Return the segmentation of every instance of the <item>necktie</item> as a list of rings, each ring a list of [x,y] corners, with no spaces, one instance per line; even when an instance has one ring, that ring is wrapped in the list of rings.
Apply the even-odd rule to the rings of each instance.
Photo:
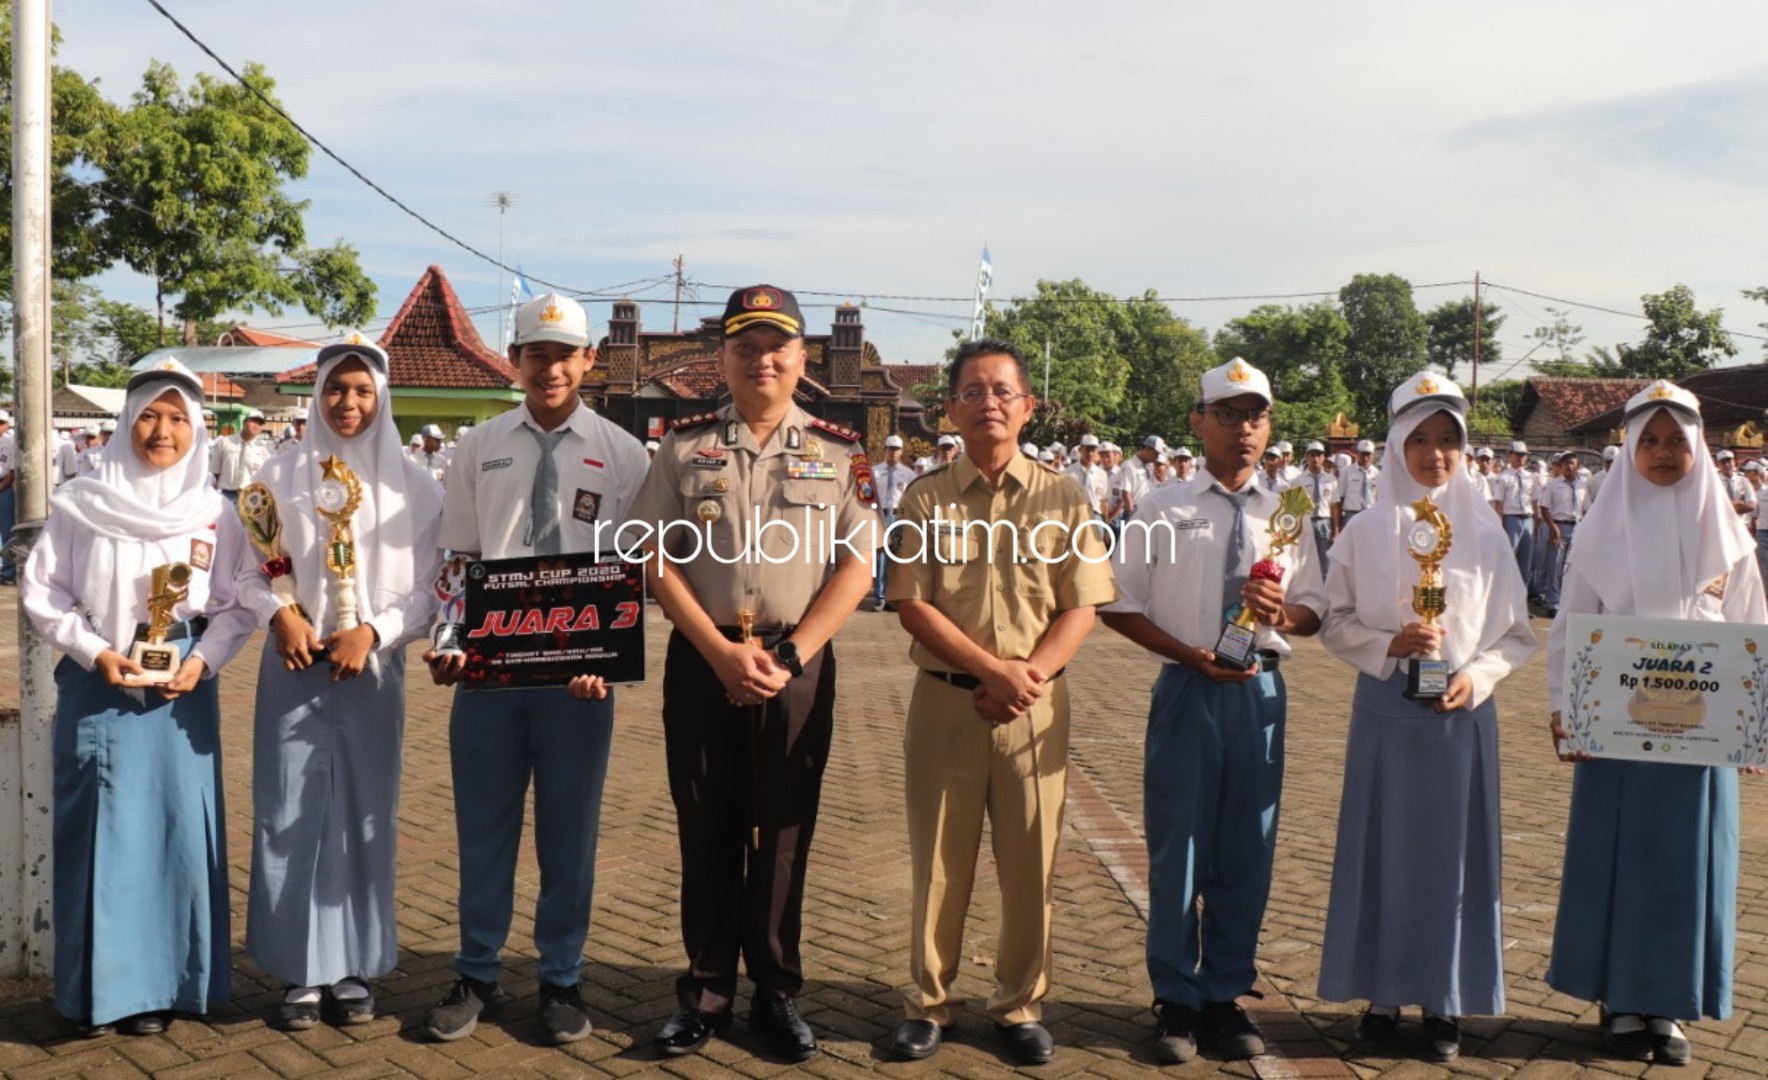
[[[1227,549],[1225,556],[1224,609],[1239,603],[1242,590],[1249,576],[1254,559],[1253,547],[1245,522],[1245,505],[1254,492],[1250,489],[1231,494],[1218,484],[1210,489],[1229,501],[1233,507],[1235,516],[1229,533]]]
[[[563,428],[550,433],[527,427],[537,443],[540,452],[535,471],[530,501],[530,522],[527,540],[536,555],[559,555],[561,542],[558,516],[558,472],[554,454],[555,449],[569,429]]]
[[[1321,479],[1318,473],[1311,474],[1312,482],[1312,497],[1315,509],[1315,516],[1321,516],[1319,512],[1322,504],[1320,487]]]
[[[896,485],[896,466],[887,464],[885,468],[885,479],[886,485],[884,505],[885,510],[894,510],[896,505],[895,491]]]

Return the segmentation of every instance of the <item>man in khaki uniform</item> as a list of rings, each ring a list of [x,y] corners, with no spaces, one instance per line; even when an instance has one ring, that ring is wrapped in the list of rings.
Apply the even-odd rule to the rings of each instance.
[[[1102,527],[1076,484],[1035,464],[1017,451],[1018,437],[1034,406],[1024,359],[1008,343],[984,340],[961,345],[950,368],[948,408],[965,437],[965,455],[916,481],[905,491],[891,540],[894,565],[887,594],[914,640],[910,656],[920,669],[905,722],[906,793],[913,876],[911,975],[914,985],[892,1048],[899,1058],[917,1059],[933,1055],[956,1012],[949,993],[963,950],[963,925],[971,894],[984,815],[990,819],[1002,902],[1002,926],[995,971],[998,986],[987,1007],[1009,1054],[1021,1064],[1043,1064],[1054,1056],[1054,1043],[1039,1021],[1050,978],[1052,875],[1064,804],[1070,705],[1063,670],[1094,623],[1094,607],[1116,597]]]
[[[783,1058],[799,1061],[817,1052],[816,1040],[792,1003],[803,982],[799,946],[805,871],[833,729],[836,663],[829,641],[871,586],[872,561],[880,536],[871,472],[857,433],[815,418],[795,406],[792,395],[805,366],[802,317],[792,294],[765,284],[733,292],[725,312],[719,360],[733,403],[716,412],[679,421],[661,442],[630,518],[660,531],[647,545],[650,587],[672,625],[663,679],[663,717],[669,782],[677,813],[682,864],[681,919],[689,969],[677,982],[679,1009],[654,1040],[667,1056],[694,1053],[730,1022],[740,956],[755,987],[748,1024]]]

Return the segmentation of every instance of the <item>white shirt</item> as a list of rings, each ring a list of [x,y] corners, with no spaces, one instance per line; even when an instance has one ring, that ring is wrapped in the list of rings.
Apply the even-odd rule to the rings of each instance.
[[[1534,490],[1527,473],[1513,468],[1507,468],[1495,478],[1492,487],[1492,501],[1501,503],[1501,512],[1506,515],[1532,515],[1534,511]]]
[[[1330,504],[1337,501],[1337,481],[1322,469],[1318,474],[1304,470],[1302,475],[1292,486],[1300,487],[1307,491],[1314,504],[1312,518],[1329,520],[1331,517]]]
[[[1606,467],[1593,472],[1587,483],[1585,509],[1594,502],[1598,494],[1609,475],[1610,469]]]
[[[1581,518],[1584,504],[1582,486],[1562,477],[1551,477],[1541,492],[1539,503],[1553,520],[1563,523],[1568,521],[1575,522]]]
[[[1087,496],[1091,509],[1096,512],[1102,512],[1109,492],[1108,479],[1103,468],[1096,464],[1084,467],[1077,463],[1064,468],[1063,474],[1074,480]]]
[[[1373,463],[1366,468],[1354,462],[1340,471],[1339,497],[1343,512],[1347,514],[1359,512],[1373,505],[1376,493],[1376,485],[1380,470]]]
[[[1752,501],[1751,496],[1751,489],[1747,480],[1740,471],[1734,471],[1731,476],[1727,477],[1721,474],[1721,480],[1730,499],[1734,502]]]
[[[96,476],[100,469],[108,445],[101,442],[93,445],[78,455],[77,467],[78,476],[83,477]]]
[[[1125,503],[1125,495],[1133,505],[1139,506],[1142,499],[1151,490],[1151,483],[1146,472],[1140,462],[1121,466],[1116,472],[1113,480],[1112,491],[1114,505],[1121,512]]]
[[[415,456],[415,460],[427,470],[435,478],[438,483],[446,487],[446,478],[453,456],[451,452],[445,449],[438,449],[434,454],[420,449]]]
[[[1112,561],[1120,598],[1099,610],[1142,614],[1170,636],[1188,645],[1213,650],[1220,637],[1226,608],[1240,599],[1224,597],[1229,539],[1235,515],[1232,501],[1211,490],[1219,486],[1213,475],[1201,469],[1191,480],[1159,489],[1148,496],[1125,527]],[[1279,554],[1288,601],[1324,615],[1326,603],[1312,529],[1303,529],[1298,543]],[[1249,483],[1254,492],[1247,501],[1244,526],[1261,559],[1268,554],[1268,522],[1279,501],[1268,489]],[[1257,646],[1288,657],[1292,649],[1284,637],[1262,622],[1256,628]],[[1170,658],[1150,653],[1157,661],[1168,664]]]
[[[532,432],[540,431],[525,403],[473,429],[460,440],[448,476],[439,546],[460,553],[476,553],[488,560],[533,555],[528,536],[533,481],[541,450]],[[606,522],[601,531],[601,550],[605,555],[613,552],[616,528],[624,522],[649,466],[649,456],[638,439],[586,407],[580,406],[562,426],[570,431],[553,450],[559,477],[560,551],[574,553],[596,550],[597,522]]]
[[[79,450],[72,440],[59,442],[56,448],[54,476],[56,485],[78,476],[79,460]]]
[[[212,472],[217,476],[220,489],[225,492],[234,492],[251,483],[252,478],[272,453],[271,446],[262,438],[245,441],[242,432],[236,432],[216,440],[212,456]]]
[[[1260,466],[1256,471],[1254,479],[1257,484],[1266,490],[1275,493],[1279,493],[1292,485],[1280,466],[1274,476]]]
[[[903,491],[919,474],[900,459],[894,466],[885,460],[873,465],[874,484],[880,508],[887,511],[894,511],[898,508]]]
[[[16,428],[9,428],[6,432],[0,435],[0,478],[10,475],[14,472],[16,465],[16,445],[15,434]]]

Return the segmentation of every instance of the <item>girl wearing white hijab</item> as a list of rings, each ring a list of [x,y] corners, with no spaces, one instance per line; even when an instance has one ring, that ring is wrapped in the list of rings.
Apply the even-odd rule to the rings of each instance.
[[[368,981],[388,973],[396,962],[395,884],[397,816],[404,710],[405,644],[426,633],[434,613],[442,492],[428,472],[403,450],[391,413],[386,353],[356,336],[355,343],[322,348],[315,378],[315,418],[293,449],[270,459],[255,478],[273,494],[282,526],[281,547],[292,563],[296,599],[311,622],[275,596],[264,568],[246,564],[238,580],[241,601],[271,627],[258,676],[253,768],[254,830],[246,950],[259,967],[290,984],[279,1014],[284,1027],[299,1031],[326,1019],[341,1025],[373,1021],[376,1007]],[[319,486],[332,457],[348,465],[361,483],[361,502],[354,514],[356,629],[338,630],[337,578],[325,567],[331,525],[319,514]]]
[[[46,526],[24,567],[19,598],[34,625],[64,656],[56,668],[57,704],[53,738],[55,999],[58,1009],[92,1035],[118,1026],[132,1035],[163,1031],[172,1010],[200,1015],[228,998],[230,930],[216,674],[252,633],[251,614],[234,606],[233,568],[246,544],[239,522],[209,482],[199,381],[171,359],[129,381],[117,439],[98,476],[69,480],[52,497]],[[182,563],[192,569],[187,592],[170,611],[174,623],[165,638],[184,655],[172,681],[152,689],[129,679],[143,670],[125,654],[150,617],[147,601],[155,568]]]
[[[1385,463],[1375,505],[1345,526],[1333,550],[1321,638],[1327,649],[1359,671],[1352,711],[1318,996],[1329,1001],[1369,1000],[1358,1030],[1359,1041],[1376,1045],[1392,1038],[1404,1004],[1423,1007],[1427,1059],[1446,1062],[1459,1055],[1459,1017],[1470,1014],[1495,1015],[1505,1011],[1502,964],[1499,769],[1494,688],[1535,651],[1525,588],[1500,521],[1491,512],[1480,485],[1464,468],[1467,401],[1451,381],[1423,372],[1394,391]],[[1420,574],[1406,542],[1417,517],[1412,506],[1427,495],[1450,522],[1451,546],[1441,565],[1448,607],[1437,628],[1424,627],[1412,607],[1412,589]],[[1447,694],[1435,704],[1408,700],[1406,659],[1438,647],[1452,674]]]
[[[1738,777],[1736,769],[1595,759],[1563,753],[1563,674],[1568,616],[1578,612],[1704,621],[1768,623],[1753,541],[1709,461],[1696,397],[1661,380],[1630,399],[1625,409],[1626,439],[1603,493],[1583,520],[1548,645],[1548,687],[1553,732],[1562,760],[1576,759],[1557,924],[1546,982],[1568,995],[1602,1003],[1603,1039],[1623,1059],[1686,1064],[1691,1046],[1676,1020],[1728,1017],[1731,1005],[1739,835]]]

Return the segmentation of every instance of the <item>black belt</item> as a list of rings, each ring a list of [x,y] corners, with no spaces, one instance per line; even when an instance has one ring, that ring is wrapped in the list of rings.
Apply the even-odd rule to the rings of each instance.
[[[982,684],[980,679],[967,673],[949,672],[922,669],[923,673],[961,689],[972,690],[979,688]],[[1065,666],[1049,677],[1048,681],[1054,681],[1065,673]]]
[[[1577,523],[1577,519],[1552,519],[1559,524],[1569,524],[1574,525]]]
[[[1267,649],[1257,650],[1258,662],[1261,670],[1275,672],[1280,665],[1282,658],[1276,651]]]
[[[206,630],[208,623],[206,616],[199,615],[190,619],[173,623],[166,630],[164,640],[168,642],[200,637]],[[146,624],[138,624],[135,639],[146,640]]]
[[[1535,516],[1527,513],[1506,513],[1504,516],[1508,518],[1522,518],[1526,519]]]
[[[781,641],[786,639],[797,627],[756,627],[751,629],[751,636],[760,640],[762,649],[771,649]],[[718,626],[718,630],[728,640],[734,642],[743,642],[743,636],[739,627]]]

